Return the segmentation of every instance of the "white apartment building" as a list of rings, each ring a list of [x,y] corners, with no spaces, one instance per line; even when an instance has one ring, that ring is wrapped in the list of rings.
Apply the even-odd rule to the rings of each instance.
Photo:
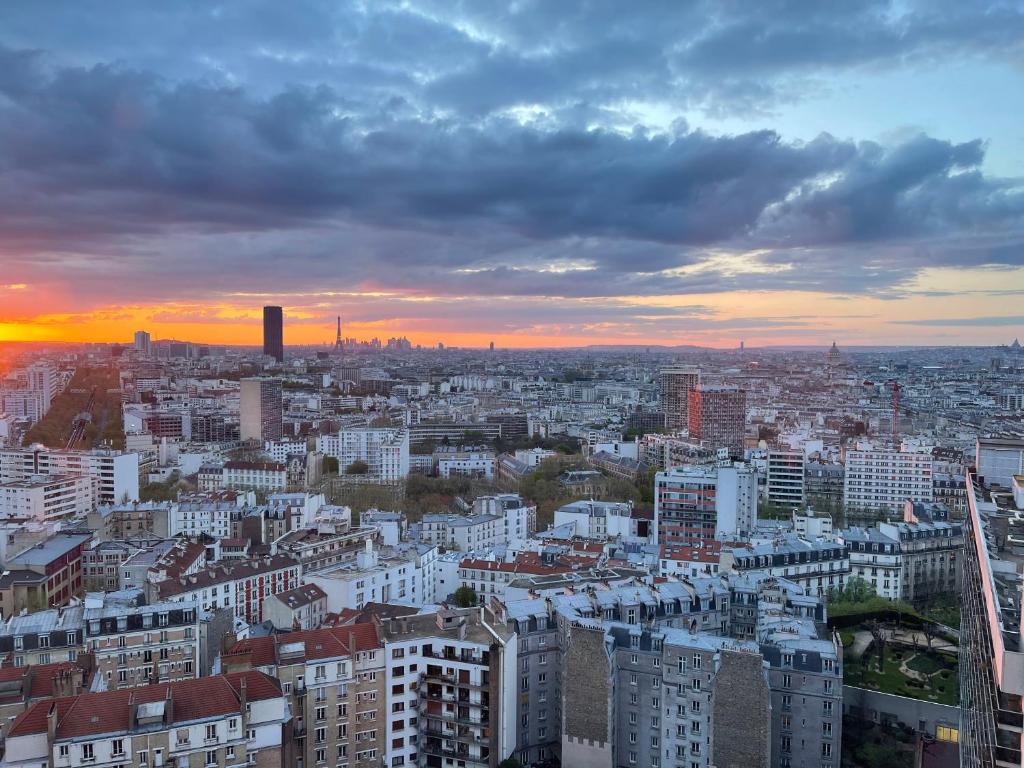
[[[451,549],[457,549],[464,552],[487,548],[506,543],[504,516],[495,514],[478,514],[466,516],[456,515],[433,514],[422,517],[421,540],[427,543]]]
[[[841,540],[849,547],[851,578],[861,578],[872,586],[877,594],[891,600],[901,599],[902,591],[901,575],[903,566],[899,540],[886,535],[877,528],[862,528],[852,527],[841,532]]]
[[[445,478],[456,476],[472,477],[488,479],[493,479],[495,470],[495,456],[490,453],[464,452],[438,454],[437,463],[439,476]]]
[[[305,456],[308,452],[308,448],[306,440],[302,439],[293,439],[284,438],[274,441],[268,441],[264,443],[264,451],[276,462],[285,463],[290,456],[299,455]]]
[[[902,512],[905,500],[933,501],[932,457],[930,453],[919,453],[888,450],[852,450],[847,452],[844,485],[844,498],[847,509],[875,511]]]
[[[286,490],[287,485],[287,469],[285,465],[277,462],[261,462],[227,461],[223,467],[221,486],[226,489],[252,490],[272,493]]]
[[[769,501],[779,505],[796,507],[801,505],[804,500],[804,451],[787,451],[773,450],[768,452],[767,465],[767,473],[766,494]]]
[[[554,517],[554,527],[573,524],[575,536],[599,540],[634,537],[636,533],[632,517],[632,502],[611,502],[587,500],[581,500],[565,504],[556,511]]]
[[[184,500],[179,503],[171,504],[168,513],[168,535],[172,537],[181,534],[191,538],[206,534],[218,539],[230,538],[232,533],[232,516],[238,509],[238,501],[230,500],[204,499],[200,497]]]
[[[409,433],[406,429],[390,428],[352,428],[343,430],[336,434],[318,436],[315,450],[338,460],[339,472],[344,472],[346,467],[358,461],[368,465],[368,475],[384,483],[394,483],[405,479],[409,473]]]
[[[65,475],[86,476],[94,479],[97,484],[97,502],[103,504],[111,504],[139,500],[139,471],[140,455],[108,449],[96,449],[85,451],[51,449],[38,444],[25,448],[14,448],[0,449],[0,483],[23,481],[39,475]]]
[[[756,468],[740,463],[723,463],[717,466],[683,466],[657,473],[655,480],[655,534],[657,542],[671,544],[716,538],[723,539],[752,532],[757,522],[758,480]]]
[[[97,479],[87,475],[39,475],[23,480],[0,484],[0,518],[12,517],[23,518],[27,517],[42,522],[57,520],[68,517],[87,514],[97,506]]]
[[[429,764],[447,765],[443,762],[447,756],[458,755],[458,765],[467,768],[488,768],[514,752],[517,739],[518,706],[517,637],[484,608],[416,615],[388,621],[382,627],[386,663],[385,682],[387,723],[385,765],[406,767]]]
[[[432,548],[422,557],[418,551],[409,550],[383,556],[373,548],[372,541],[367,539],[365,551],[359,553],[355,563],[349,561],[314,572],[307,573],[304,578],[306,583],[318,586],[327,595],[327,609],[332,612],[339,612],[346,608],[359,610],[367,603],[392,603],[417,607],[423,605],[426,592],[423,576],[423,566],[431,551],[436,555],[436,549]]]
[[[833,520],[829,514],[817,514],[811,508],[804,511],[793,510],[792,517],[794,531],[797,535],[806,538],[827,537],[833,533]]]
[[[499,494],[494,496],[482,496],[474,499],[473,510],[474,514],[502,515],[504,519],[504,543],[510,546],[521,546],[536,530],[537,526],[536,519],[537,509],[536,505],[528,505],[519,494]]]

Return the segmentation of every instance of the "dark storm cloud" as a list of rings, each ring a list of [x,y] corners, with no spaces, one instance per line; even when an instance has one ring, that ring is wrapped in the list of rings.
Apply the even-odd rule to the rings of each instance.
[[[74,3],[60,10],[60,23],[43,23],[43,6],[21,1],[5,6],[0,46],[0,257],[18,280],[74,279],[84,295],[109,290],[116,274],[142,299],[201,285],[205,291],[301,289],[343,281],[346,287],[428,294],[585,297],[797,288],[896,295],[924,266],[1023,263],[1021,183],[983,175],[984,143],[917,136],[892,146],[822,135],[810,142],[788,142],[767,130],[715,137],[678,121],[670,133],[646,130],[626,102],[658,101],[681,107],[766,109],[795,79],[864,66],[879,67],[960,55],[1010,58],[1021,53],[1022,15],[1017,5],[850,2],[648,2],[623,8],[620,2],[442,2],[353,4],[310,0],[299,3]],[[698,267],[718,252],[755,252],[760,269],[750,274]],[[514,120],[507,107],[529,107],[530,120]]]

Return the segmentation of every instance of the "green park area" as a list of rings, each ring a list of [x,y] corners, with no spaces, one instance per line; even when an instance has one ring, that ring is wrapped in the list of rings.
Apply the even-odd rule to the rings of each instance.
[[[104,367],[87,367],[77,369],[67,388],[54,399],[47,414],[27,432],[25,444],[40,443],[51,448],[64,448],[71,434],[75,417],[86,409],[91,394],[95,389],[95,399],[91,412],[91,421],[86,426],[82,438],[74,447],[86,449],[106,444],[119,448],[124,446],[123,424],[118,376],[116,369]]]

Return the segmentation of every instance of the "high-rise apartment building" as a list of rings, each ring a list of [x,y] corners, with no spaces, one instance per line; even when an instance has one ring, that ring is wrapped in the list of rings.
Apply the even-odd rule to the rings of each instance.
[[[283,434],[282,384],[280,380],[268,378],[247,378],[240,381],[240,440],[255,440],[261,445],[268,441],[279,440]]]
[[[933,459],[930,453],[887,450],[852,450],[847,452],[844,484],[844,504],[850,510],[901,512],[905,501],[933,501],[932,473],[933,469]]]
[[[654,491],[656,536],[660,544],[683,544],[747,533],[756,526],[758,489],[756,469],[739,463],[708,467],[679,467],[656,474]]]
[[[149,358],[152,354],[152,345],[151,336],[148,332],[140,330],[135,332],[134,337],[134,349],[141,355]]]
[[[0,450],[0,484],[28,480],[41,475],[64,475],[85,476],[93,478],[97,484],[97,501],[102,504],[111,504],[139,500],[139,454],[106,449],[95,449],[87,451],[67,450],[51,450],[37,444],[26,448],[12,448]]]
[[[316,441],[316,450],[338,460],[340,472],[344,473],[347,467],[358,461],[367,464],[367,475],[383,483],[394,483],[402,480],[409,475],[409,456],[410,434],[408,430],[396,428],[348,428],[338,433],[319,436]]]
[[[1022,724],[1024,720],[1024,648],[1021,644],[1022,625],[1020,578],[1024,560],[1014,542],[1024,535],[1024,510],[1012,492],[982,485],[980,474],[968,473],[968,516],[966,520],[963,586],[961,590],[960,663],[961,726],[959,732],[961,765],[988,768],[1022,765]]]
[[[769,501],[775,504],[791,507],[797,507],[802,505],[804,501],[804,455],[802,451],[791,451],[773,450],[768,453],[766,494]]]
[[[278,362],[283,362],[284,358],[283,331],[283,309],[279,306],[263,306],[263,354],[272,357]]]
[[[712,449],[727,448],[731,456],[743,457],[746,414],[746,392],[735,387],[702,387],[689,391],[688,421],[690,438],[698,439]]]
[[[680,430],[688,427],[688,415],[689,393],[699,385],[700,379],[699,369],[688,366],[673,366],[661,369],[661,407],[665,415],[665,426],[671,430]]]
[[[978,437],[976,443],[975,465],[977,473],[986,485],[991,486],[997,485],[1006,488],[1011,487],[1013,475],[1024,475],[1024,439],[1016,438]]]

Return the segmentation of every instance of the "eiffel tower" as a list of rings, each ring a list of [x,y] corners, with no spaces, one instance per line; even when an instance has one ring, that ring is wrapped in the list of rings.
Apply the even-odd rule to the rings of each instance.
[[[337,318],[337,332],[335,346],[335,351],[343,351],[343,344],[341,326],[341,318],[339,315]]]

